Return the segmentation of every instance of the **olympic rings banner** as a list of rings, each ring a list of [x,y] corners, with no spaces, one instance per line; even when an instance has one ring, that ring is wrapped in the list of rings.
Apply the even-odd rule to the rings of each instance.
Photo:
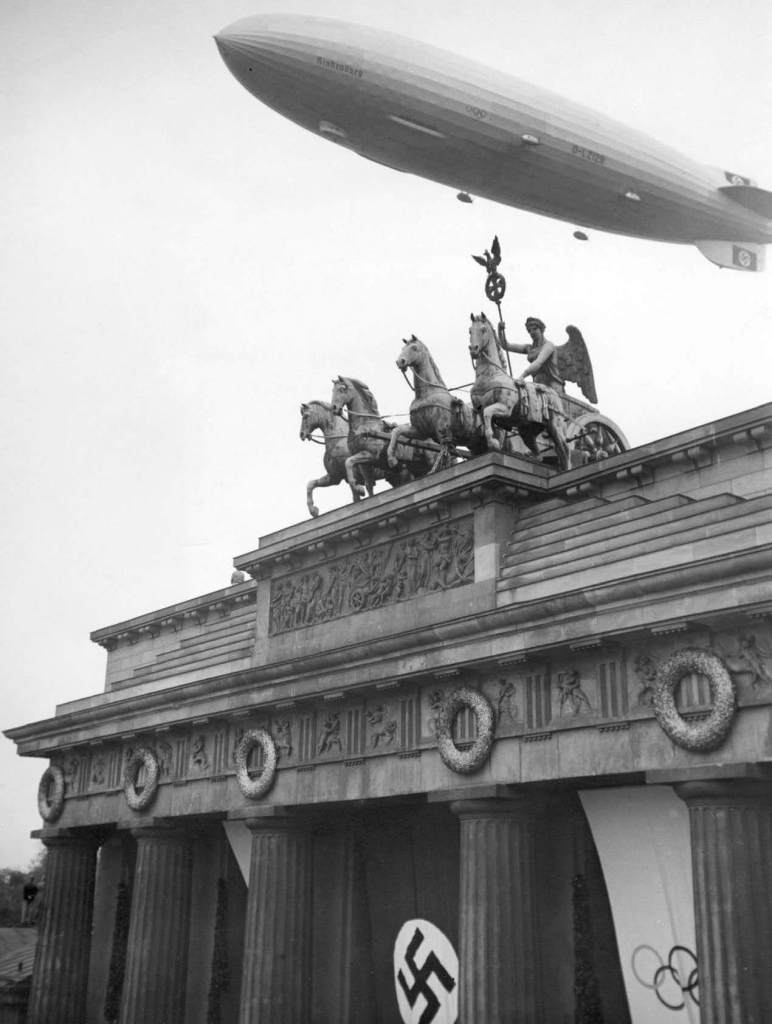
[[[689,820],[687,807],[668,786],[641,786],[585,791],[579,792],[601,862],[611,906],[632,1024],[665,1024],[670,1021],[699,1024],[699,977],[696,957]]]

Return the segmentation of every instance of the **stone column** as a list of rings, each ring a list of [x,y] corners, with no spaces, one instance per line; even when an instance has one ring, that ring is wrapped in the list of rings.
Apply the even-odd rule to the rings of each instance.
[[[311,989],[311,966],[310,947],[312,918],[311,907],[312,848],[311,836],[301,822],[290,817],[250,818],[244,822],[252,832],[251,860],[246,918],[240,1013],[240,1024],[307,1024],[309,1017],[309,997]]]
[[[542,1019],[539,945],[540,939],[536,916],[536,835],[539,806],[532,797],[521,796],[515,799],[484,799],[456,802],[450,808],[460,817],[459,1000],[459,1020],[467,1024],[490,1024],[494,1021],[510,1021],[514,1024],[539,1024]]]
[[[71,1024],[85,1019],[90,949],[97,839],[93,834],[80,835],[74,830],[70,832],[62,830],[59,834],[41,837],[48,851],[43,913],[35,959],[27,1018],[28,1024]]]
[[[767,1024],[772,1006],[772,926],[772,783],[744,780],[686,782],[676,786],[676,792],[688,804],[690,816],[699,991],[702,1024]]]
[[[183,1024],[185,1012],[191,889],[191,860],[189,835],[182,829],[158,824],[131,830],[138,843],[120,1018],[121,1024],[143,1024],[153,1022],[160,1024]]]

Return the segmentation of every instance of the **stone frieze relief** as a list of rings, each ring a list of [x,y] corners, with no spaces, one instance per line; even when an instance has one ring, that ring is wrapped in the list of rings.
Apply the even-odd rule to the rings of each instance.
[[[772,629],[767,621],[753,627],[707,635],[705,630],[639,640],[623,648],[577,652],[540,661],[535,658],[495,671],[446,673],[447,678],[428,679],[369,696],[345,696],[333,705],[321,701],[273,711],[265,708],[235,720],[200,724],[158,736],[148,732],[125,743],[67,752],[51,760],[62,772],[66,799],[119,788],[126,760],[137,746],[151,747],[158,760],[160,784],[181,784],[235,773],[234,753],[246,730],[260,728],[269,732],[276,746],[279,769],[334,762],[359,763],[362,758],[405,755],[435,748],[439,714],[449,692],[462,685],[478,689],[492,707],[495,738],[545,736],[555,730],[583,725],[600,726],[653,716],[652,704],[660,670],[681,647],[696,647],[722,658],[742,702],[772,701]],[[709,679],[686,673],[674,693],[677,710],[691,722],[711,709]],[[461,744],[474,742],[477,730],[473,713],[461,708],[454,724],[454,739]],[[250,755],[250,771],[261,768],[259,747]],[[144,782],[140,768],[138,786]]]
[[[441,524],[431,529],[348,555],[308,571],[300,572],[272,582],[269,631],[272,635],[320,623],[357,612],[377,608],[424,594],[445,590],[474,581],[473,519],[469,517],[463,520]]]
[[[592,713],[592,706],[588,697],[581,684],[581,672],[577,669],[573,669],[568,672],[560,673],[558,677],[559,711],[560,718],[566,715],[576,716],[583,713]]]

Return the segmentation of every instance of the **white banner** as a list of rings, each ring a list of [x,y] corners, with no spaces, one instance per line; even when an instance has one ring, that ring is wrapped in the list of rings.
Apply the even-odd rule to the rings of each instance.
[[[671,1022],[700,1023],[693,900],[690,835],[688,809],[669,786],[641,786],[581,791],[580,795],[600,858],[611,906],[632,1024],[667,1024]]]
[[[229,842],[247,887],[249,886],[250,863],[251,855],[252,834],[242,821],[224,821],[223,826]]]

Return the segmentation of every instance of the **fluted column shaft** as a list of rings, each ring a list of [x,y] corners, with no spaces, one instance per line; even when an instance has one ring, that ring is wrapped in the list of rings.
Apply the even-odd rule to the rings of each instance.
[[[43,914],[35,958],[27,1018],[28,1024],[81,1024],[85,1018],[90,948],[97,841],[94,836],[61,835],[42,838],[48,850]]]
[[[240,1015],[240,1024],[307,1024],[309,1017],[310,973],[312,845],[310,836],[301,823],[294,819],[277,817],[251,819],[244,823],[252,830],[251,862],[246,917]]]
[[[181,1024],[184,1020],[191,893],[191,860],[189,835],[181,830],[157,826],[132,830],[138,844],[120,1017],[121,1024]]]
[[[459,965],[460,984],[459,1020],[467,1024],[491,1024],[494,1020],[511,1024],[537,1024],[541,1019],[539,940],[535,901],[536,888],[536,835],[538,807],[528,796],[515,799],[465,801],[451,805],[461,822],[460,852]]]
[[[769,783],[741,781],[683,783],[675,789],[688,805],[690,816],[699,991],[702,1024],[764,1024],[769,1021],[772,1004],[772,853],[772,787]]]

